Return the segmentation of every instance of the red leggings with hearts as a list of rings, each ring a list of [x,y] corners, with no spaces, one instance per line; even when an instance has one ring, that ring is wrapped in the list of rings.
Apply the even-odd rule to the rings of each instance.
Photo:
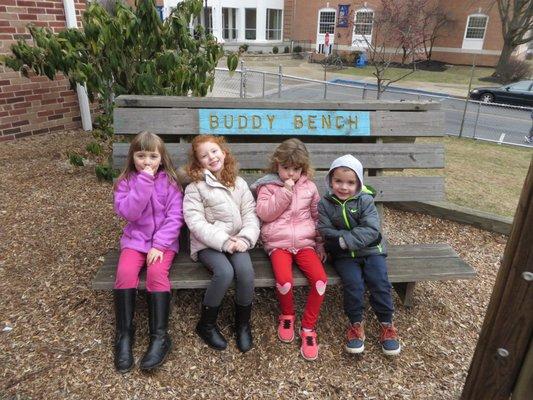
[[[309,292],[302,320],[302,328],[310,329],[314,329],[317,321],[321,305],[323,300],[327,282],[327,277],[318,255],[314,249],[310,248],[299,249],[296,254],[294,254],[284,249],[276,249],[270,255],[273,270],[276,282],[276,294],[279,301],[282,315],[294,315],[293,286],[293,282],[292,265],[294,260],[298,267],[307,278],[309,285]]]

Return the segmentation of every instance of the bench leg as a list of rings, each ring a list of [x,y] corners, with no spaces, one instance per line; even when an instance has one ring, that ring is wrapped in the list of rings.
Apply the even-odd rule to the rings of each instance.
[[[401,300],[403,305],[406,307],[412,307],[412,302],[415,285],[415,282],[404,282],[402,283],[393,283],[393,286]]]

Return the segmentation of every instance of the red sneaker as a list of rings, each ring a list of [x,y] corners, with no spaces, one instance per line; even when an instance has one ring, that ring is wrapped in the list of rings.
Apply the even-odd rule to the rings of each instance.
[[[295,315],[283,315],[283,314],[278,317],[279,321],[278,330],[278,336],[281,341],[287,343],[291,343],[294,339],[294,327]]]
[[[354,354],[359,354],[363,352],[365,347],[364,345],[365,339],[364,326],[362,322],[355,322],[357,323],[351,324],[347,332],[347,342],[345,348],[347,352]]]
[[[318,356],[318,349],[317,334],[315,330],[307,332],[302,329],[300,332],[300,335],[302,342],[300,350],[302,355],[306,360],[311,361],[316,360]]]
[[[389,355],[398,355],[401,351],[401,347],[398,336],[396,327],[391,323],[381,323],[381,328],[380,341],[382,346],[382,350],[384,354]]]

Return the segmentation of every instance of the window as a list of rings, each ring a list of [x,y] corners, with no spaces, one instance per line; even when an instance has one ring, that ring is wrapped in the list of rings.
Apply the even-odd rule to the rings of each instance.
[[[531,81],[523,81],[511,85],[509,86],[509,90],[514,91],[529,91],[531,85]]]
[[[282,26],[282,10],[278,9],[267,9],[266,12],[267,19],[266,26],[266,40],[281,40]]]
[[[373,11],[357,11],[355,17],[354,34],[359,35],[366,35],[371,36],[372,32],[373,19],[374,13]]]
[[[206,33],[211,34],[212,34],[213,30],[212,12],[212,8],[210,7],[204,7],[203,10],[203,25],[205,28]]]
[[[233,41],[237,40],[237,35],[236,20],[236,16],[237,8],[222,8],[223,38],[227,41]]]
[[[164,20],[163,15],[163,6],[156,6],[156,11],[161,21],[163,21]]]
[[[319,34],[323,34],[328,33],[332,34],[334,33],[335,23],[335,11],[321,11],[320,13],[319,24]]]
[[[256,38],[256,9],[247,8],[246,10],[245,8],[245,39],[248,40],[255,40]]]
[[[488,17],[481,15],[472,15],[468,17],[466,34],[465,39],[483,39],[485,33]]]

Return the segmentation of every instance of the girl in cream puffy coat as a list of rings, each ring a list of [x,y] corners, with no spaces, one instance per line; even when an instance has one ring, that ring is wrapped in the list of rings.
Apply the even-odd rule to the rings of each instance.
[[[303,143],[297,139],[288,139],[278,146],[271,159],[270,173],[253,184],[252,189],[257,191],[257,213],[262,222],[261,237],[265,250],[269,254],[276,282],[276,292],[282,313],[279,317],[278,334],[279,339],[284,342],[292,342],[294,338],[294,328],[295,316],[292,287],[293,283],[292,267],[293,261],[308,279],[310,289],[302,320],[300,335],[302,341],[300,351],[306,360],[315,360],[318,355],[318,346],[315,328],[326,287],[327,277],[321,261],[326,257],[321,238],[317,230],[318,213],[317,208],[320,197],[316,186],[310,178],[311,170],[308,151]]]
[[[242,352],[248,351],[252,346],[250,319],[254,288],[254,271],[248,251],[254,247],[259,235],[259,222],[255,212],[255,201],[245,181],[237,175],[236,162],[223,138],[209,135],[199,135],[193,141],[187,172],[192,181],[185,190],[183,207],[184,217],[191,234],[191,258],[198,260],[212,272],[213,276],[204,296],[200,320],[195,331],[210,347],[220,350],[227,348],[227,343],[216,325],[220,305],[226,292],[235,277],[236,281],[235,322],[237,345]]]

